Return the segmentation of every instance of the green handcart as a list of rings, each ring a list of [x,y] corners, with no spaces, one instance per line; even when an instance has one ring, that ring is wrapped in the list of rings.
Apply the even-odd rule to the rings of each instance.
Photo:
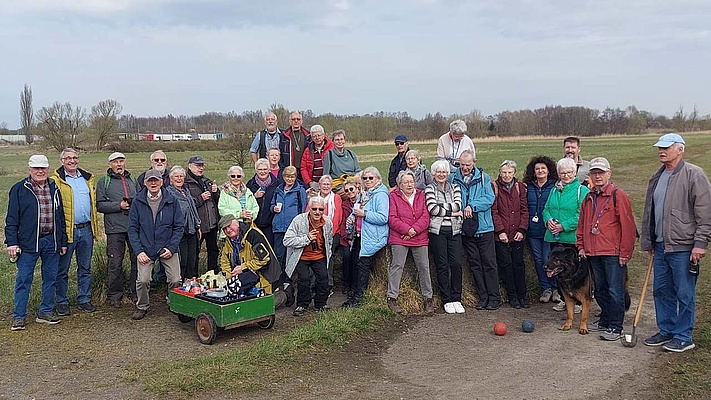
[[[235,300],[229,299],[215,299],[202,295],[196,295],[176,289],[169,292],[170,311],[176,314],[180,321],[186,323],[194,319],[197,336],[201,344],[212,344],[217,336],[218,328],[231,329],[246,325],[255,324],[263,329],[269,329],[273,327],[275,322],[275,313],[274,300],[272,295]]]

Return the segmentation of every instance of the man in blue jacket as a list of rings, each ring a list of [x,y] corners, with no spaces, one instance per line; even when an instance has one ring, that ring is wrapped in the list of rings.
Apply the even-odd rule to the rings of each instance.
[[[67,252],[67,238],[63,208],[59,189],[53,181],[48,179],[49,165],[47,157],[43,155],[32,155],[28,164],[29,176],[13,185],[9,193],[8,209],[6,217],[5,240],[9,257],[17,262],[17,272],[14,295],[13,320],[11,330],[16,331],[25,329],[29,296],[37,260],[41,257],[42,287],[42,298],[36,320],[39,323],[56,324],[62,321],[54,314],[55,299],[55,285],[60,256]]]
[[[145,173],[145,188],[139,192],[130,208],[128,234],[129,240],[137,255],[138,267],[138,277],[136,283],[136,289],[138,298],[136,311],[132,314],[132,319],[139,320],[145,317],[149,307],[149,291],[153,267],[158,258],[165,268],[167,277],[168,291],[180,285],[180,265],[178,257],[178,246],[184,230],[182,213],[176,199],[170,194],[161,188],[163,182],[160,171],[152,169]]]
[[[459,158],[459,167],[451,177],[453,183],[459,185],[461,189],[464,220],[462,228],[463,232],[462,244],[467,256],[469,265],[473,274],[479,300],[475,307],[476,309],[497,310],[501,304],[495,248],[494,227],[491,209],[495,200],[495,196],[489,175],[480,168],[475,167],[476,159],[474,151],[466,149]],[[461,313],[465,312],[460,302],[455,304],[456,312]]]

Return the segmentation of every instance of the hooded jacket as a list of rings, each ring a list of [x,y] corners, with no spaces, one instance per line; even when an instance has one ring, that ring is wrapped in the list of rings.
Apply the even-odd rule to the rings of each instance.
[[[475,167],[473,170],[473,176],[472,181],[468,187],[464,182],[464,177],[461,172],[461,168],[457,168],[454,174],[450,175],[452,182],[460,187],[462,198],[462,209],[464,210],[468,206],[472,207],[472,211],[477,213],[479,225],[477,235],[494,231],[494,225],[491,211],[495,198],[491,180],[488,174],[484,172],[481,168]]]
[[[367,257],[375,255],[379,250],[387,245],[389,234],[388,218],[389,214],[389,194],[385,184],[381,183],[369,191],[370,199],[362,208],[365,212],[365,216],[362,221],[361,232],[361,245],[359,257]],[[360,203],[363,193],[362,191],[358,196],[356,203]]]

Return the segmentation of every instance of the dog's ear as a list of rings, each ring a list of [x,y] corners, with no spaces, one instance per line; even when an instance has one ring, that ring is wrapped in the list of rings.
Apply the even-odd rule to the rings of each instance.
[[[569,247],[565,247],[565,254],[568,259],[572,260],[578,257],[578,254],[575,249]]]

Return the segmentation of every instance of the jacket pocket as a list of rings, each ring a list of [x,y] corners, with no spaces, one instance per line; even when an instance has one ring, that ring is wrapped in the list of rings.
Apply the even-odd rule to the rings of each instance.
[[[688,244],[693,243],[694,234],[696,230],[696,224],[692,214],[683,211],[678,209],[672,209],[670,218],[669,219],[669,231],[670,239],[673,244]]]

